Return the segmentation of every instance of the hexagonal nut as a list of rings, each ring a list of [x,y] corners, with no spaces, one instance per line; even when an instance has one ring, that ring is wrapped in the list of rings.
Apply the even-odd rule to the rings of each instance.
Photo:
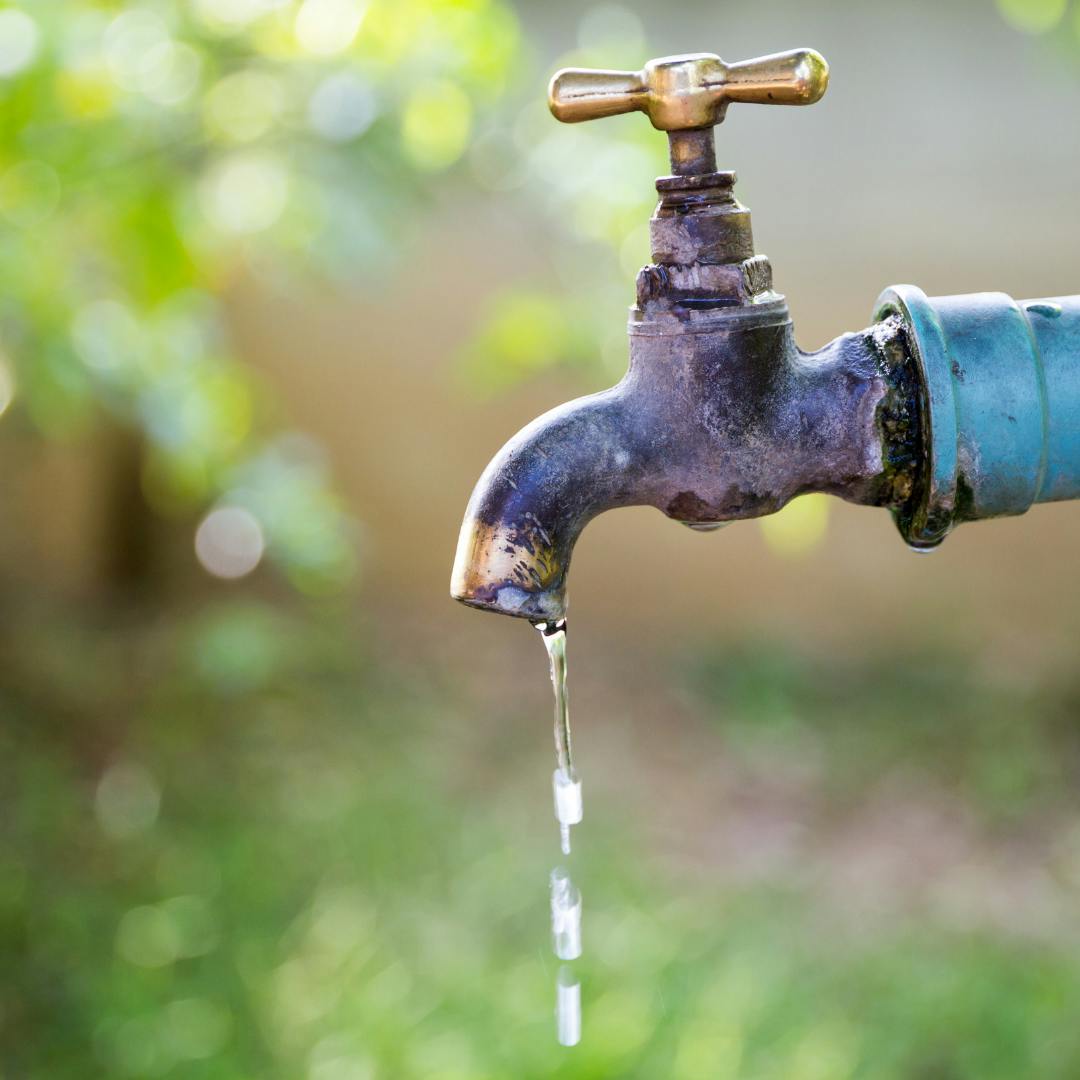
[[[650,264],[640,270],[636,280],[636,292],[638,305],[643,306],[650,301],[659,299],[663,296],[667,289],[669,281],[667,272],[663,266]]]

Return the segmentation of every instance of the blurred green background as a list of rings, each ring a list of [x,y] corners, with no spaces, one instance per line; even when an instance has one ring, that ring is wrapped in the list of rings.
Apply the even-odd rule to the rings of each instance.
[[[587,795],[573,866],[585,897],[582,1045],[556,1046],[546,884],[557,850],[550,805],[550,694],[543,651],[526,626],[465,611],[445,598],[455,536],[470,486],[504,438],[543,409],[616,380],[625,366],[625,316],[666,147],[640,116],[563,128],[545,112],[546,78],[564,63],[635,68],[651,55],[707,49],[734,60],[806,44],[820,49],[834,68],[829,96],[811,111],[733,109],[717,138],[808,348],[865,324],[879,289],[909,279],[932,293],[1002,289],[1023,297],[1075,292],[1080,233],[1080,4],[1066,0],[612,4],[494,0],[39,0],[0,6],[0,603],[0,1077],[384,1078],[671,1077],[812,1080],[1080,1076],[1080,786],[1080,507],[1040,507],[1024,518],[965,527],[930,560],[906,552],[886,515],[807,497],[772,518],[697,537],[647,510],[619,511],[590,525],[574,560],[570,663],[576,753]]]

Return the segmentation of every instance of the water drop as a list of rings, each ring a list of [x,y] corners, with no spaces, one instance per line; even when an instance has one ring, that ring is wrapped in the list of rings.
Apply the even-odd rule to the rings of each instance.
[[[579,958],[582,952],[582,935],[581,931],[582,899],[580,893],[564,869],[557,868],[551,872],[550,885],[553,951],[560,960],[573,960]]]
[[[581,822],[583,814],[581,781],[573,765],[566,685],[566,620],[536,623],[547,651],[554,694],[554,733],[556,765],[552,778],[552,785],[555,817],[559,824],[562,850],[565,855],[570,855],[570,827]],[[555,956],[564,961],[576,960],[582,955],[582,899],[567,870],[557,867],[550,874],[550,898],[552,945]],[[556,1019],[558,1041],[565,1046],[577,1045],[581,1037],[580,984],[569,967],[560,968],[557,983]]]
[[[564,854],[570,854],[570,826],[582,821],[581,784],[573,765],[571,736],[568,710],[566,644],[566,620],[536,623],[536,628],[541,634],[548,656],[554,695],[554,736],[557,768],[553,781],[555,801],[555,815],[560,825],[561,848]]]
[[[570,969],[564,966],[559,971],[556,984],[556,1015],[557,1037],[560,1044],[567,1047],[577,1045],[581,1038],[581,1013],[580,984]]]
[[[682,521],[681,524],[694,531],[703,533],[717,531],[732,523],[725,521],[719,522],[696,522]]]
[[[555,816],[560,825],[561,848],[564,854],[570,854],[570,826],[578,824],[582,821],[583,813],[581,781],[573,768],[567,770],[558,767],[553,774],[553,789]]]

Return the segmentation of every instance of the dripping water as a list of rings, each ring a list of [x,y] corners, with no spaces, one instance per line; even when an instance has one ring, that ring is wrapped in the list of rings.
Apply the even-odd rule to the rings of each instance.
[[[559,823],[561,846],[564,855],[571,853],[570,827],[579,823],[582,818],[581,783],[573,764],[572,744],[568,710],[566,644],[566,620],[560,620],[552,623],[538,623],[537,628],[540,632],[548,655],[551,679],[554,693],[554,735],[556,767],[553,777],[553,788],[555,815]]]
[[[559,1043],[567,1047],[577,1045],[581,1037],[581,1004],[580,983],[570,962],[578,960],[582,954],[581,933],[582,909],[581,894],[566,869],[557,866],[550,874],[550,896],[552,947],[557,958],[563,962],[556,979],[556,1032]],[[555,817],[559,824],[561,850],[565,856],[571,855],[570,828],[582,821],[582,802],[581,783],[574,766],[568,710],[566,648],[566,621],[536,624],[547,652],[554,695],[554,738],[556,765],[552,780]]]
[[[575,960],[581,956],[581,895],[565,869],[558,867],[551,872],[550,883],[553,951],[558,959],[566,961]]]
[[[559,768],[569,771],[572,766],[572,751],[568,712],[566,681],[567,672],[566,655],[566,619],[552,623],[542,622],[535,625],[540,633],[549,659],[550,672],[554,693],[554,731],[556,759]]]
[[[556,985],[556,1015],[557,1037],[560,1044],[564,1046],[576,1046],[581,1040],[581,1016],[580,983],[569,966],[565,965],[559,969]]]
[[[732,523],[727,521],[715,522],[694,522],[684,521],[680,523],[693,531],[700,532],[710,532],[717,531]]]

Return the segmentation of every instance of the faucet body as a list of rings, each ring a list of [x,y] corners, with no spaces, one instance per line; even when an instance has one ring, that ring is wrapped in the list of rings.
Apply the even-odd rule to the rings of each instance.
[[[897,286],[882,293],[870,328],[841,336],[814,354],[797,349],[786,300],[773,289],[770,262],[754,252],[750,213],[734,199],[734,173],[714,171],[711,127],[670,130],[673,175],[656,181],[660,200],[650,224],[653,262],[640,272],[629,324],[630,368],[616,387],[554,408],[515,435],[488,465],[472,494],[460,535],[451,586],[454,598],[478,608],[545,622],[565,616],[567,575],[574,544],[586,524],[603,510],[646,504],[697,530],[774,512],[800,493],[821,492],[892,511],[905,542],[915,549],[932,549],[961,521],[1025,512],[1034,502],[1080,497],[1080,296],[1023,302],[995,293],[929,299],[914,286]],[[653,77],[646,73],[561,73],[552,84],[553,111],[569,109],[568,120],[645,107],[654,99],[634,88]],[[826,77],[802,51],[779,57],[792,71],[818,71],[817,97]],[[704,80],[702,92],[716,109],[734,92]],[[704,63],[707,75],[716,57],[671,58],[677,69]],[[760,99],[774,98],[765,80]]]
[[[494,459],[477,485],[462,531],[452,593],[467,604],[543,621],[565,615],[565,584],[573,546],[583,527],[597,514],[619,506],[648,505],[697,530],[774,512],[799,493],[823,490],[868,505],[897,505],[910,485],[908,465],[915,459],[899,437],[893,449],[882,436],[886,428],[915,434],[910,398],[902,392],[903,371],[894,366],[900,328],[896,320],[884,330],[844,335],[813,355],[798,350],[785,301],[778,299],[734,315],[692,312],[662,324],[647,320],[631,329],[630,371],[613,389],[564,404],[537,419],[512,439]]]
[[[862,504],[899,506],[910,492],[918,418],[900,318],[891,318],[859,334],[846,334],[812,355],[798,350],[786,301],[773,290],[769,263],[753,252],[749,213],[733,199],[733,173],[661,179],[661,201],[652,223],[654,262],[638,275],[638,300],[629,322],[630,360],[627,375],[612,389],[562,405],[529,424],[496,455],[476,487],[463,525],[452,587],[453,596],[470,605],[543,621],[564,615],[566,577],[574,543],[591,517],[618,506],[650,505],[686,525],[703,530],[728,521],[772,513],[801,492],[826,491]]]

